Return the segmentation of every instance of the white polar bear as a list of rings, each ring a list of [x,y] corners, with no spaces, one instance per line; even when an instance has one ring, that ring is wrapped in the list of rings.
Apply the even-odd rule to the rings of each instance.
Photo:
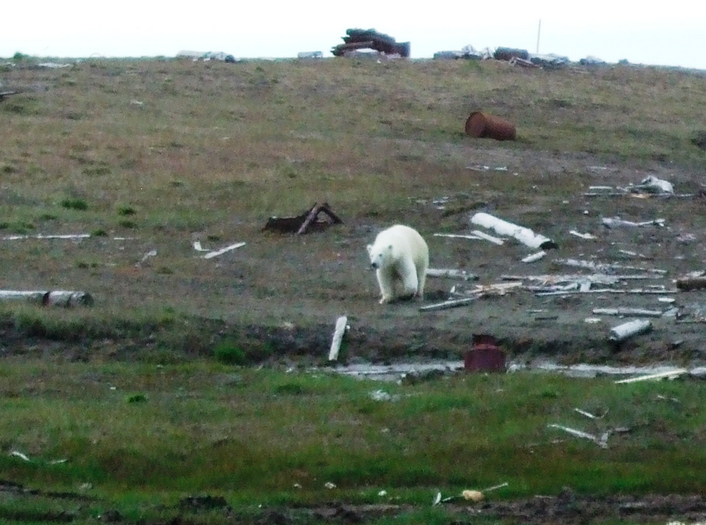
[[[371,267],[376,270],[376,274],[382,297],[379,304],[388,303],[398,298],[418,297],[423,298],[423,294],[429,260],[428,247],[425,241],[417,231],[410,227],[402,225],[395,225],[377,234],[374,244],[367,246]]]

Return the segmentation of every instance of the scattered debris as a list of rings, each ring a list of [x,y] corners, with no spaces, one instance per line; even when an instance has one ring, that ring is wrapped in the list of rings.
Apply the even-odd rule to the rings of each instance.
[[[89,238],[92,236],[89,234],[75,234],[55,235],[51,235],[37,234],[35,235],[14,235],[4,236],[0,238],[0,240],[15,240],[38,239],[51,239],[74,240],[79,240]]]
[[[667,379],[672,380],[677,378],[689,372],[685,369],[677,369],[664,372],[640,376],[632,378],[615,381],[615,384],[622,384],[638,382],[642,381],[651,380]]]
[[[177,53],[176,58],[188,58],[195,62],[198,61],[207,61],[216,60],[223,61],[227,63],[234,63],[242,61],[236,58],[232,55],[221,52],[204,52],[183,50]]]
[[[580,438],[591,440],[602,448],[607,448],[607,440],[610,434],[610,431],[605,432],[600,438],[598,436],[583,431],[560,425],[556,424],[549,424],[548,427],[557,429],[562,430],[570,434]]]
[[[586,240],[592,240],[597,238],[596,236],[589,233],[580,233],[575,230],[571,230],[569,233],[572,235],[579,237]]]
[[[17,457],[23,460],[28,462],[30,461],[29,457],[18,451],[14,450],[9,453],[9,456]]]
[[[68,307],[77,305],[86,306],[92,306],[94,303],[93,297],[88,293],[80,291],[20,291],[0,290],[0,300],[8,300],[21,299],[46,306],[48,305]]]
[[[527,50],[511,48],[503,47],[497,47],[493,55],[496,60],[509,61],[514,58],[518,58],[524,60],[529,60],[529,54]]]
[[[209,251],[201,257],[205,259],[210,259],[228,252],[241,247],[245,245],[245,242],[240,242],[233,244],[217,250]],[[199,241],[195,241],[193,244],[194,248],[198,251],[205,251],[201,246]]]
[[[488,171],[493,170],[491,171],[507,172],[509,167],[505,166],[501,166],[493,168],[490,167],[485,165],[473,165],[471,166],[467,166],[466,169],[476,171]]]
[[[651,175],[644,179],[637,185],[631,186],[628,188],[631,192],[636,193],[644,192],[652,194],[674,195],[674,190],[673,185],[669,182]]]
[[[0,92],[0,101],[4,100],[4,98],[9,96],[18,94],[18,92],[14,91],[3,91],[5,92]]]
[[[44,62],[42,63],[38,63],[35,67],[50,69],[58,69],[69,68],[73,66],[73,64],[61,63],[48,62]]]
[[[473,235],[455,234],[448,234],[436,233],[432,235],[436,237],[456,238],[460,238],[472,240],[479,240],[482,238],[474,234]]]
[[[561,265],[586,269],[607,274],[612,274],[617,270],[622,270],[637,271],[663,275],[667,273],[667,270],[649,268],[616,264],[596,263],[596,262],[573,259],[555,259],[553,263]],[[620,276],[621,279],[643,279],[660,278],[654,276]]]
[[[472,233],[474,235],[481,239],[486,240],[497,245],[503,245],[505,241],[501,239],[490,235],[479,230],[473,230]]]
[[[312,230],[319,231],[333,224],[343,224],[343,221],[332,211],[327,203],[319,204],[315,203],[308,211],[301,215],[294,217],[270,217],[263,229],[264,230],[282,233],[295,233],[299,235],[307,233]],[[327,219],[321,221],[319,217],[323,213]]]
[[[593,314],[602,315],[625,316],[659,317],[663,316],[664,312],[660,310],[651,310],[639,308],[620,307],[618,308],[594,308],[592,311]]]
[[[145,262],[149,259],[156,256],[157,255],[157,251],[158,250],[154,249],[148,252],[142,257],[140,261],[139,261],[133,266],[138,267],[139,267]]]
[[[531,64],[549,69],[558,69],[571,63],[568,57],[549,53],[551,54],[529,54],[529,60]]]
[[[485,497],[485,493],[486,493],[503,488],[510,484],[506,482],[501,484],[478,491],[479,490],[464,490],[460,495],[450,496],[443,499],[441,492],[438,492],[433,501],[432,506],[436,506],[442,503],[450,502],[456,500],[463,499],[467,501],[478,502],[482,501]]]
[[[337,360],[343,336],[348,328],[346,316],[342,316],[337,319],[330,349],[328,357],[329,361],[333,361]]]
[[[434,269],[428,268],[426,271],[426,277],[436,277],[458,279],[466,280],[466,281],[479,279],[478,275],[468,273],[464,270],[450,269]]]
[[[611,218],[602,218],[602,224],[607,227],[612,229],[618,227],[637,227],[655,225],[655,226],[664,227],[665,225],[665,219],[656,219],[648,221],[636,222],[621,219],[620,217],[615,217]]]
[[[516,140],[516,126],[507,120],[499,117],[489,115],[479,111],[475,111],[470,114],[465,123],[465,134],[474,138],[489,138],[501,141],[510,140],[512,141]]]
[[[606,412],[601,416],[597,416],[593,414],[578,408],[574,408],[574,411],[591,419],[602,419],[606,415],[608,411],[606,409]]]
[[[378,32],[374,29],[346,29],[347,36],[343,37],[344,43],[336,46],[331,50],[332,54],[337,57],[348,56],[348,53],[357,51],[361,49],[371,49],[387,55],[397,55],[407,59],[410,55],[410,42],[399,43],[391,36]]]
[[[370,393],[370,398],[376,401],[397,401],[399,398],[399,396],[394,396],[385,391],[380,389],[381,390],[376,390]]]
[[[478,299],[481,296],[475,296],[461,299],[449,300],[439,303],[431,305],[419,307],[419,311],[424,312],[440,310],[448,309],[467,305]]]
[[[297,54],[297,58],[302,59],[319,59],[323,58],[323,52],[319,51],[311,51],[309,52],[300,52]]]
[[[558,246],[554,241],[541,235],[536,234],[530,229],[522,227],[495,217],[487,213],[479,212],[472,216],[471,223],[480,226],[494,230],[497,234],[513,237],[517,240],[530,247],[536,249],[548,249],[557,248]]]
[[[648,332],[652,329],[652,323],[648,320],[638,319],[613,327],[610,331],[609,341],[616,343],[620,343],[636,335]]]
[[[537,252],[528,256],[524,257],[521,261],[525,263],[530,263],[535,262],[541,259],[546,256],[546,252],[543,250],[538,252]]]

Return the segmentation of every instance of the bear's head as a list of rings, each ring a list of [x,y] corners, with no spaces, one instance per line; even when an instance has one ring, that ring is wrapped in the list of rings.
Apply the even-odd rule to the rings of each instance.
[[[376,270],[384,266],[386,262],[392,258],[393,248],[392,244],[386,246],[382,244],[382,246],[376,244],[374,245],[368,245],[367,248],[370,260],[371,267]]]

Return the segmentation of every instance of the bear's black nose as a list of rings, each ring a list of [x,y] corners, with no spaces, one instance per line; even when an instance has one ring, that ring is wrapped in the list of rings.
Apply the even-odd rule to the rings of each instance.
[[[371,268],[374,269],[378,269],[378,263],[376,262],[372,262],[371,264]]]

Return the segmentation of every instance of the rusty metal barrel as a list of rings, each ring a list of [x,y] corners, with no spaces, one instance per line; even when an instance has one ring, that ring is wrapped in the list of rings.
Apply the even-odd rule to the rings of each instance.
[[[506,140],[516,140],[516,130],[515,125],[508,121],[499,117],[492,116],[479,111],[475,111],[470,114],[465,124],[465,131],[467,135],[476,138],[490,138],[501,141]]]

